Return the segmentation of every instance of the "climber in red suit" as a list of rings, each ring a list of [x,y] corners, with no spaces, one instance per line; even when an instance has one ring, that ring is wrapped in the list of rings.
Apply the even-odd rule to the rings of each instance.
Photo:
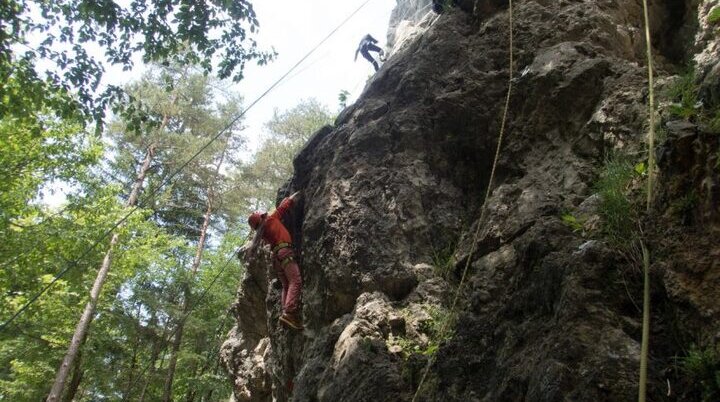
[[[302,281],[299,266],[296,262],[292,245],[292,239],[288,230],[281,221],[298,197],[298,191],[283,200],[274,212],[269,215],[265,212],[257,211],[249,215],[248,222],[251,228],[257,232],[249,246],[242,246],[238,255],[248,257],[254,253],[261,239],[272,247],[272,259],[274,268],[282,285],[282,294],[281,299],[282,313],[279,319],[281,323],[293,329],[299,330],[303,329],[302,321],[299,312],[299,308],[302,286]]]

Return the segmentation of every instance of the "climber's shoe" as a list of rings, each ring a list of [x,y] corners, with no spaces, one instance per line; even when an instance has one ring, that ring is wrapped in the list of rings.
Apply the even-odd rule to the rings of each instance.
[[[293,314],[284,313],[280,316],[279,320],[281,323],[290,328],[296,330],[301,331],[304,329],[301,320]]]

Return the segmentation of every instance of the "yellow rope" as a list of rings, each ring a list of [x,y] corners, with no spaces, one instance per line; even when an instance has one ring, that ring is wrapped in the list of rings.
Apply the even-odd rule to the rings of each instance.
[[[503,111],[499,136],[490,177],[483,202],[481,208],[481,212],[471,245],[471,249],[466,261],[462,276],[451,305],[449,317],[453,317],[466,277],[473,255],[475,251],[482,223],[485,217],[487,208],[486,207],[492,188],[503,139],[504,135],[512,88],[513,70],[513,9],[512,0],[509,0],[509,69],[508,88]],[[430,369],[435,360],[437,352],[432,354],[424,370],[423,374],[411,402],[415,402]],[[445,337],[451,319],[446,319],[443,324],[440,330],[440,340]]]
[[[655,173],[655,114],[652,49],[649,22],[650,24],[648,9],[647,0],[643,0],[648,71],[649,101],[648,167],[647,197],[646,206],[646,210],[649,214],[652,205]],[[638,391],[638,402],[645,402],[646,398],[649,343],[650,309],[650,288],[649,284],[650,254],[642,239],[643,235],[641,232],[640,239],[640,243],[642,251],[644,276],[643,295],[643,308],[642,331],[639,384]]]
[[[647,203],[646,208],[649,213],[651,206],[653,193],[655,174],[655,154],[654,150],[655,144],[655,110],[653,68],[653,62],[651,41],[649,23],[647,0],[643,0],[645,24],[645,28],[647,51],[648,76],[649,88],[649,124],[648,147],[648,172]]]
[[[640,242],[642,251],[644,270],[643,303],[642,337],[640,367],[640,375],[638,397],[638,402],[645,402],[646,398],[647,378],[648,355],[649,337],[650,311],[650,297],[649,272],[650,254],[641,237]]]

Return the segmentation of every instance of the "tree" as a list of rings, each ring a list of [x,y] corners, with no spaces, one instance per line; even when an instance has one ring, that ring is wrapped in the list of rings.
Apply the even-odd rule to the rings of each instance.
[[[48,397],[48,402],[55,402],[62,397],[68,376],[73,365],[79,365],[80,362],[76,360],[85,341],[89,327],[92,321],[101,291],[110,269],[113,250],[119,242],[119,233],[112,233],[107,251],[92,287],[90,297],[78,322],[67,352],[57,373],[55,381]],[[177,105],[179,97],[183,94],[175,92],[170,95],[171,100],[169,110],[163,110],[160,127],[156,130],[150,128],[147,135],[143,136],[139,142],[144,149],[144,154],[125,204],[126,209],[132,208],[136,206],[147,175],[150,169],[157,148],[161,138],[166,137],[164,133],[170,124],[172,109]]]
[[[5,331],[0,332],[0,388],[0,398],[15,401],[36,401],[47,395],[49,383],[65,350],[76,320],[87,301],[85,293],[92,283],[96,268],[102,260],[103,252],[91,252],[62,278],[45,297],[39,299]],[[16,239],[22,254],[12,253],[6,255],[19,257],[0,272],[0,289],[4,295],[2,304],[3,320],[52,279],[57,270],[82,253],[104,232],[112,226],[124,211],[118,200],[119,187],[89,181],[82,183],[82,193],[68,197],[67,204],[41,224],[19,233]],[[119,248],[114,264],[114,274],[109,277],[110,296],[135,266],[144,266],[152,255],[148,250],[162,254],[165,247],[171,247],[172,240],[148,224],[146,215],[133,215],[121,232],[121,236],[128,238],[133,234],[132,241],[126,241],[123,248]],[[94,327],[95,334],[106,334],[110,332],[102,302],[113,299],[106,296],[100,300],[97,316],[99,321]],[[84,372],[83,381],[101,367],[101,363]],[[97,351],[92,348],[83,355],[87,359],[94,359]]]
[[[33,202],[44,183],[55,181],[63,181],[71,185],[77,182],[98,159],[102,154],[101,144],[94,138],[89,137],[79,125],[73,122],[55,121],[51,119],[25,124],[17,119],[8,118],[0,120],[0,165],[4,167],[0,172],[0,229],[5,245],[8,238],[12,238],[11,228],[20,229],[17,219],[39,213],[38,203]],[[37,216],[38,223],[43,217]]]
[[[220,85],[190,66],[157,66],[125,91],[144,102],[149,120],[138,124],[121,116],[106,126],[104,145],[74,121],[44,117],[42,122],[18,119],[7,129],[25,133],[23,137],[11,136],[0,138],[3,162],[28,166],[28,176],[8,174],[0,201],[5,209],[1,227],[7,241],[0,245],[0,294],[0,317],[11,315],[70,262],[77,261],[46,295],[35,302],[5,331],[0,332],[0,400],[35,401],[47,395],[54,371],[60,364],[79,317],[88,306],[88,292],[109,249],[86,251],[124,215],[140,170],[145,172],[141,195],[136,198],[141,209],[117,230],[117,240],[112,248],[112,266],[92,308],[90,332],[80,338],[77,357],[66,373],[64,400],[160,400],[215,401],[226,400],[231,390],[218,364],[217,354],[229,321],[227,315],[242,269],[231,254],[248,232],[243,223],[248,209],[272,205],[276,189],[292,175],[292,158],[316,130],[333,119],[324,107],[309,100],[290,110],[277,113],[267,125],[268,135],[254,161],[246,165],[235,159],[242,144],[241,121],[234,121],[242,106],[239,98],[219,96],[214,87]],[[73,189],[60,209],[49,210],[40,199],[44,188],[57,179],[71,181]],[[219,132],[221,136],[187,165],[189,158]],[[267,189],[267,193],[252,194],[257,188]]]
[[[206,208],[197,242],[195,255],[190,270],[190,280],[195,279],[202,261],[203,253],[205,248],[212,215],[219,206],[220,201],[217,197],[217,183],[221,177],[221,169],[228,150],[228,146],[230,141],[230,135],[226,135],[224,147],[221,152],[215,164],[215,168],[211,175],[206,177],[205,190],[206,199],[205,200]],[[168,402],[172,400],[172,385],[176,367],[178,352],[180,350],[185,321],[190,313],[192,291],[189,283],[185,283],[183,287],[184,293],[183,301],[181,310],[183,315],[178,321],[171,353],[165,385],[163,397],[163,402]]]
[[[298,105],[291,109],[281,113],[276,110],[271,120],[266,123],[266,127],[269,132],[271,137],[290,145],[293,150],[298,151],[313,134],[322,127],[332,123],[334,117],[329,111],[327,107],[321,104],[315,99],[311,98],[306,100],[301,101]]]
[[[113,250],[119,241],[119,233],[112,234],[107,251],[90,292],[90,297],[78,322],[67,352],[59,369],[47,400],[49,402],[56,402],[62,397],[67,377],[73,364],[80,365],[74,360],[80,355],[80,349],[85,341],[89,327],[92,321],[101,291],[110,269]],[[147,149],[145,157],[138,171],[137,176],[133,184],[125,208],[131,208],[136,205],[155,151],[155,147],[152,143]],[[169,117],[166,113],[163,117],[163,122],[158,131],[165,130]]]
[[[313,134],[325,125],[332,124],[334,117],[327,108],[314,99],[309,99],[302,102],[293,108],[282,113],[275,111],[271,120],[267,122],[265,126],[269,135],[262,143],[251,164],[241,170],[241,176],[240,180],[248,190],[243,204],[248,205],[251,209],[266,208],[273,206],[276,198],[276,192],[286,181],[292,177],[293,168],[292,161],[296,154]]]
[[[128,116],[136,116],[134,107],[125,108],[124,95],[120,88],[110,86],[101,93],[97,93],[104,71],[103,63],[88,52],[90,47],[97,46],[105,52],[105,62],[129,70],[133,67],[133,55],[139,55],[143,62],[185,65],[199,65],[207,73],[215,70],[220,78],[242,79],[245,63],[252,60],[264,65],[274,54],[259,51],[251,35],[255,33],[259,25],[251,3],[246,0],[211,2],[200,0],[133,0],[128,2],[73,0],[44,1],[40,0],[8,0],[0,3],[0,81],[7,84],[0,87],[0,119],[9,116],[34,119],[38,110],[51,110],[61,117],[79,116],[103,120],[106,106],[113,105]],[[54,66],[41,75],[37,72],[40,65]]]
[[[190,276],[189,281],[194,280],[197,275],[202,259],[208,234],[208,230],[214,209],[219,201],[216,197],[215,183],[220,177],[220,170],[228,148],[222,150],[220,157],[216,164],[214,173],[206,184],[205,190],[206,196],[206,207],[193,261],[190,267]],[[185,321],[190,313],[190,306],[192,295],[192,290],[189,283],[183,283],[183,290],[182,315],[179,319],[175,331],[175,336],[168,366],[168,372],[165,383],[165,388],[162,401],[169,402],[172,400],[172,385],[176,367],[178,354],[181,345]],[[228,136],[225,143],[227,144]]]
[[[236,208],[225,199],[235,190],[225,176],[230,172],[219,168],[226,144],[232,152],[225,156],[233,167],[237,161],[230,158],[244,142],[237,134],[241,122],[235,121],[218,142],[214,142],[169,183],[164,180],[239,114],[241,100],[232,98],[219,99],[212,88],[216,83],[191,68],[169,68],[157,68],[127,91],[155,106],[146,111],[163,125],[140,124],[140,132],[128,128],[129,122],[121,118],[107,127],[104,162],[99,160],[104,150],[96,137],[82,130],[81,124],[45,117],[42,123],[19,119],[6,126],[8,135],[0,138],[3,160],[8,166],[23,165],[27,175],[8,173],[0,200],[3,206],[0,229],[7,239],[0,247],[0,291],[3,295],[0,311],[3,322],[70,263],[74,264],[46,295],[35,302],[0,337],[0,400],[35,401],[47,395],[47,386],[77,326],[72,320],[88,310],[85,334],[92,320],[91,336],[77,335],[75,364],[66,364],[64,400],[94,400],[123,395],[126,400],[159,400],[171,355],[171,336],[180,318],[192,311],[200,311],[202,315],[184,320],[183,339],[175,354],[178,364],[172,394],[220,401],[229,391],[214,363],[221,335],[217,331],[232,298],[238,274],[235,264],[224,263],[239,239],[231,235],[212,240],[232,226],[237,217]],[[119,228],[112,250],[112,270],[108,268],[103,291],[88,302],[87,291],[96,279],[97,268],[110,253],[104,250],[85,252],[122,217],[134,197],[142,208]],[[45,187],[57,179],[73,185],[65,206],[50,212],[39,198]],[[128,187],[137,180],[138,171],[145,171],[143,196],[133,197]],[[204,242],[204,257],[193,262]],[[174,90],[169,93],[163,88],[169,79]],[[194,291],[196,287],[212,289],[209,293]]]
[[[157,144],[157,153],[152,171],[148,179],[148,188],[153,189],[160,185],[169,174],[176,174],[175,179],[160,192],[149,191],[154,197],[146,197],[146,205],[153,209],[153,220],[167,231],[187,239],[188,244],[194,243],[194,255],[190,258],[178,258],[177,273],[172,281],[177,292],[175,300],[168,300],[166,311],[171,319],[166,322],[166,328],[175,327],[170,333],[173,339],[168,359],[162,400],[168,400],[172,398],[176,364],[181,349],[185,322],[191,308],[192,288],[201,265],[203,253],[214,223],[216,230],[222,229],[232,217],[232,212],[224,209],[223,195],[233,189],[225,183],[222,167],[225,160],[234,161],[232,156],[245,141],[237,133],[241,123],[237,118],[240,113],[240,100],[235,98],[223,99],[219,103],[213,88],[220,86],[201,74],[189,74],[174,83],[178,101],[171,104],[172,116],[168,121],[167,130],[153,137],[139,136],[121,126],[116,127],[112,132],[117,146],[114,166],[120,176],[127,176],[127,169],[137,157],[141,149],[150,143]],[[172,78],[178,69],[163,68],[148,77],[132,90],[157,106],[167,105],[161,83]],[[219,133],[221,138],[210,144],[188,164],[184,163]],[[144,399],[145,391],[150,384],[146,383],[140,396]],[[157,358],[158,352],[153,349],[151,361]],[[193,261],[187,270],[185,261]],[[179,307],[173,306],[178,301]]]
[[[203,268],[196,278],[196,288],[203,292],[196,292],[193,301],[193,314],[188,317],[185,327],[187,341],[184,351],[179,357],[179,373],[175,394],[177,399],[184,394],[186,402],[198,398],[203,401],[227,401],[230,391],[225,373],[219,364],[219,351],[225,336],[231,325],[228,308],[235,301],[238,279],[242,277],[243,269],[234,258],[228,262],[228,256],[232,256],[238,245],[242,243],[246,233],[243,228],[226,233],[220,245],[205,256]]]

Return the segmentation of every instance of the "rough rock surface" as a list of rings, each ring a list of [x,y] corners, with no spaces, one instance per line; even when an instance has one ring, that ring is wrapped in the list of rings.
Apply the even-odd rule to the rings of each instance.
[[[433,14],[431,8],[432,0],[397,0],[396,6],[393,10],[390,17],[386,46],[389,55],[393,54],[406,43],[422,33],[428,27],[430,18]]]
[[[228,338],[221,347],[220,356],[233,381],[235,401],[257,401],[268,400],[271,396],[271,384],[269,361],[271,354],[271,349],[267,324],[267,315],[265,305],[268,283],[265,264],[262,263],[265,258],[258,258],[255,263],[249,265],[243,276],[238,292],[237,302],[230,308],[236,318],[237,324],[231,331]]]
[[[223,359],[235,384],[235,399],[253,401],[411,401],[429,356],[436,356],[417,398],[424,401],[622,401],[636,398],[641,330],[641,276],[637,267],[610,247],[599,234],[580,233],[562,222],[562,211],[575,210],[592,217],[598,201],[592,187],[608,150],[635,152],[645,148],[647,80],[641,1],[620,0],[522,0],[515,3],[513,87],[505,136],[485,219],[478,220],[492,164],[508,82],[508,13],[506,0],[463,1],[392,57],[370,81],[358,101],[340,114],[334,127],[319,131],[296,158],[293,190],[302,190],[305,197],[298,236],[302,239],[303,316],[307,330],[300,334],[278,327],[278,283],[268,280],[261,266],[252,268],[243,280],[234,309],[238,322],[223,349]],[[657,215],[668,214],[667,223],[650,228],[655,262],[652,269],[653,325],[648,400],[697,400],[699,394],[679,375],[674,359],[693,341],[720,339],[720,244],[718,240],[718,141],[698,128],[671,123],[662,155]],[[712,97],[717,60],[703,54],[716,54],[717,37],[706,21],[709,8],[694,1],[650,1],[658,76],[668,77],[684,59],[701,57],[703,91]],[[455,317],[448,311],[465,266],[470,268],[452,331],[442,334],[437,325]],[[695,190],[699,201],[684,210],[685,219],[672,212],[673,200]],[[686,241],[696,241],[699,248],[688,251]]]

